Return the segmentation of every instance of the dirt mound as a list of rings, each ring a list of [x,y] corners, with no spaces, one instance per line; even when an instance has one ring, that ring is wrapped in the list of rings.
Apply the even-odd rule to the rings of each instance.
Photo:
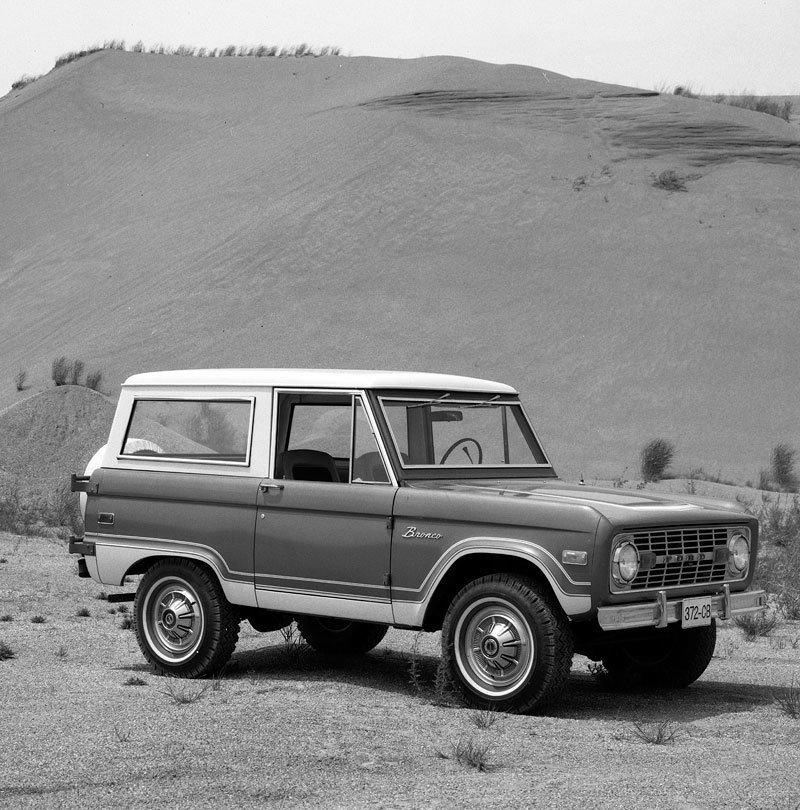
[[[796,128],[771,116],[704,101],[577,80],[532,67],[490,65],[458,58],[195,59],[105,51],[65,66],[0,101],[0,172],[5,205],[0,262],[0,408],[16,400],[14,374],[25,368],[32,391],[48,386],[52,358],[66,354],[102,371],[107,391],[135,372],[172,368],[290,366],[437,370],[501,380],[519,387],[560,474],[610,478],[636,466],[640,447],[655,436],[676,442],[676,466],[712,470],[733,481],[753,478],[779,440],[800,446],[795,404],[800,400],[800,290],[795,269],[800,248],[800,142]],[[681,194],[653,186],[663,172],[674,172]]]
[[[114,404],[103,395],[87,388],[78,386],[64,386],[55,388],[34,396],[0,413],[0,477],[16,479],[25,495],[44,496],[68,482],[70,473],[82,473],[89,459],[106,441],[115,408]]]

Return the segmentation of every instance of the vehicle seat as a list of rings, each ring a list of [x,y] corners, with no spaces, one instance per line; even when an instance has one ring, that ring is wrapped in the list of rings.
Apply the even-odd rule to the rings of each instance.
[[[372,482],[388,483],[389,479],[383,464],[380,453],[376,451],[372,451],[363,454],[355,459],[353,463],[353,480],[359,479]]]
[[[334,458],[329,453],[307,449],[300,449],[284,452],[280,458],[280,467],[284,479],[295,480],[333,482],[338,483],[340,479],[335,464]]]

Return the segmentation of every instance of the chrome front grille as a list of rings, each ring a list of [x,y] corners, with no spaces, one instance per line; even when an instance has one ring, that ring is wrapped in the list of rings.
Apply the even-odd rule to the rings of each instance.
[[[638,574],[631,584],[630,590],[635,591],[724,582],[726,577],[728,556],[727,548],[728,527],[712,526],[675,527],[640,530],[629,533],[639,552],[642,565]]]

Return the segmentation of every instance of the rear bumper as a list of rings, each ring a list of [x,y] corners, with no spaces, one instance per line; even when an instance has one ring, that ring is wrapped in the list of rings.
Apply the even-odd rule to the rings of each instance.
[[[660,590],[655,601],[628,605],[610,606],[598,608],[598,622],[603,630],[609,631],[645,627],[665,627],[669,624],[681,621],[682,599],[671,601],[667,599],[666,591]],[[729,587],[725,585],[724,592],[711,596],[712,619],[728,619],[741,614],[761,611],[766,608],[766,593],[762,591],[750,591],[731,593]]]
[[[71,536],[69,540],[68,550],[70,554],[75,554],[80,555],[77,560],[78,567],[77,570],[79,578],[88,578],[92,577],[92,570],[97,571],[96,552],[95,543],[86,541],[84,539]],[[90,570],[89,564],[93,569]]]
[[[79,554],[85,556],[95,556],[95,543],[79,538],[73,536],[69,538],[69,543],[68,550],[70,554]]]

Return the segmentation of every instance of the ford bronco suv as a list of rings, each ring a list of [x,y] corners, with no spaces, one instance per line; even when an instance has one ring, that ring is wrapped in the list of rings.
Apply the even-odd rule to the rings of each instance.
[[[733,505],[567,484],[559,480],[513,388],[491,381],[428,373],[280,369],[176,370],[136,375],[124,382],[108,441],[72,485],[82,495],[85,537],[70,539],[69,552],[77,555],[79,574],[112,586],[140,574],[133,612],[136,635],[143,654],[158,673],[194,678],[220,673],[233,652],[242,619],[259,631],[275,631],[295,621],[308,644],[322,653],[365,653],[377,645],[390,627],[441,632],[442,658],[453,684],[473,706],[525,712],[557,696],[567,678],[574,651],[602,662],[612,682],[624,687],[686,687],[704,672],[714,652],[717,620],[763,609],[766,594],[750,589],[758,542],[758,522]]]

